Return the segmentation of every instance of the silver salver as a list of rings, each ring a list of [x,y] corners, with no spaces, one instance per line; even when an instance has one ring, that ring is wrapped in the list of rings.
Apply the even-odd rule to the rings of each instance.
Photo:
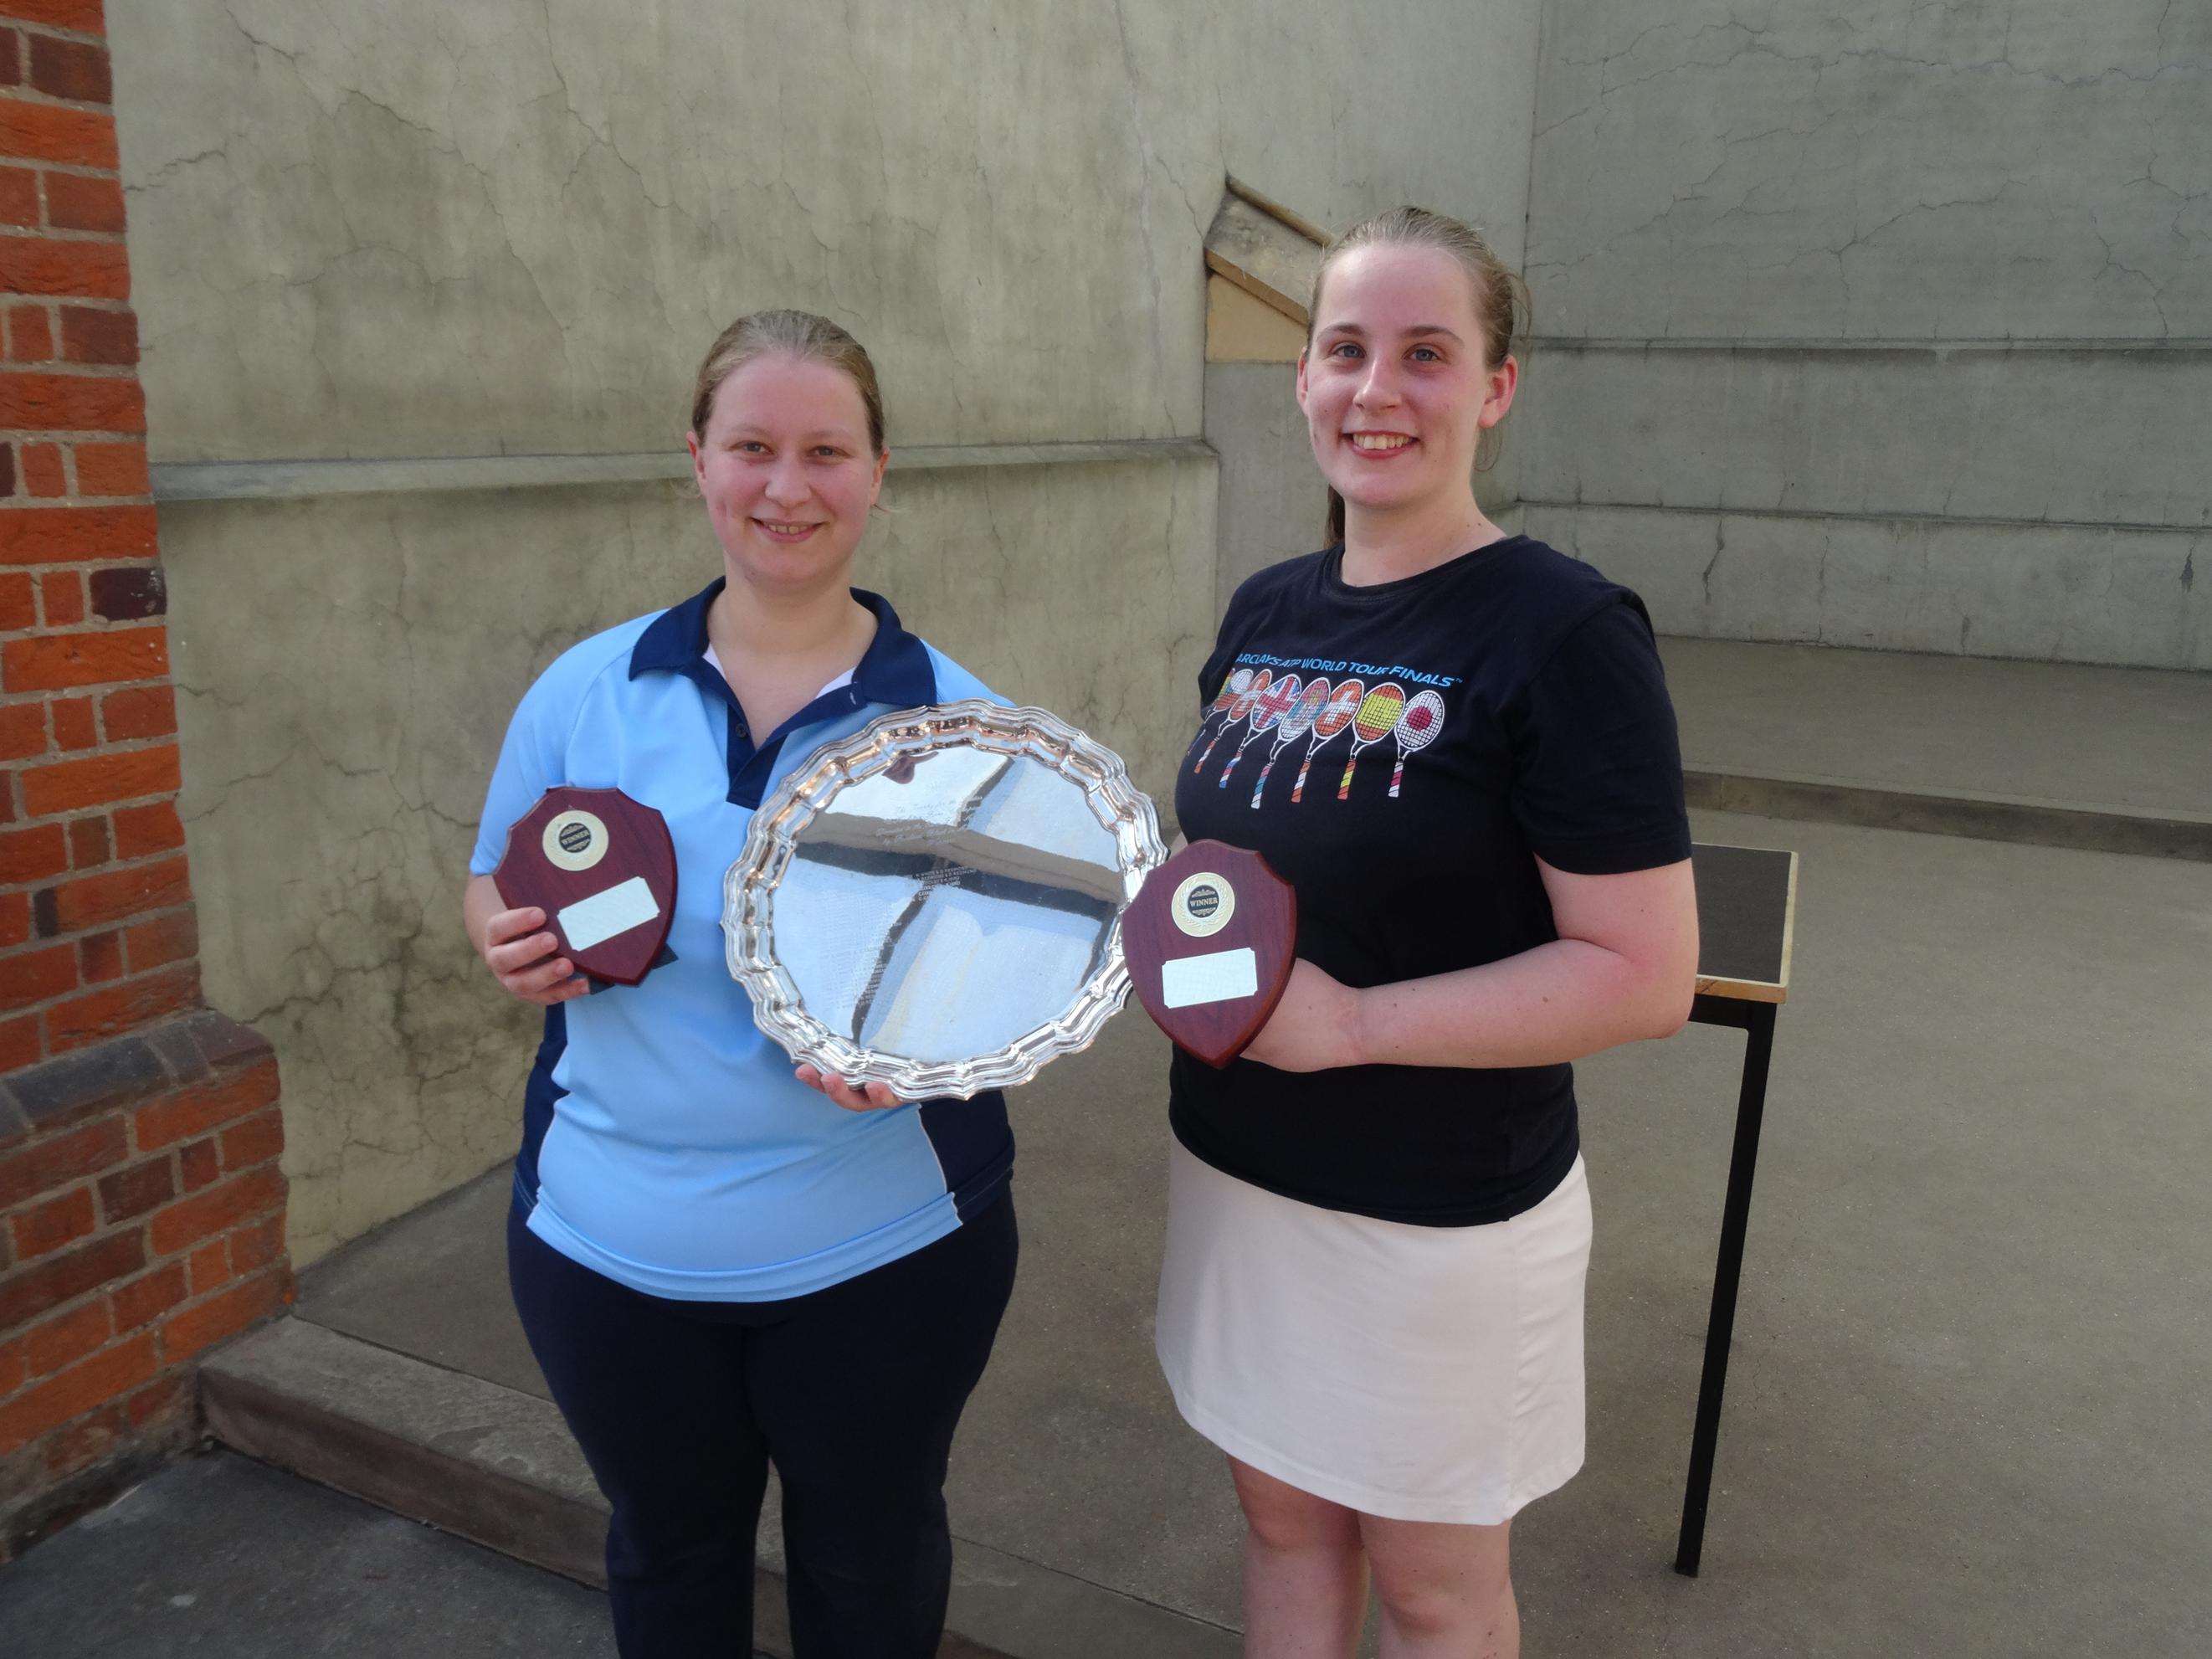
[[[853,1081],[882,1081],[905,1099],[964,1095],[1027,1082],[1048,1059],[1087,1047],[1129,992],[1121,941],[1120,912],[1164,854],[1154,809],[1114,753],[1048,711],[972,699],[883,715],[854,735],[824,745],[785,777],[755,813],[743,851],[726,876],[723,924],[730,971],[750,994],[757,1025],[793,1058]]]

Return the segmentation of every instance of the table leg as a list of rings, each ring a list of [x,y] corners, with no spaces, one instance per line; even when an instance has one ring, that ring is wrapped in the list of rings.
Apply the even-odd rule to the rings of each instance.
[[[1697,1576],[1699,1564],[1762,1121],[1776,1011],[1773,1004],[1756,1003],[1744,1006],[1747,1046],[1688,1474],[1674,1568],[1680,1574]]]

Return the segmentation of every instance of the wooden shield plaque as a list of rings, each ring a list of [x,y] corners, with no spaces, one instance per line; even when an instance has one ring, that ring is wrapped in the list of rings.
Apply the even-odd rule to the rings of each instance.
[[[613,788],[587,789],[562,786],[550,790],[509,830],[507,845],[492,876],[503,902],[510,908],[534,906],[543,909],[564,954],[589,977],[626,986],[638,983],[659,957],[672,920],[678,873],[672,837],[661,814]]]
[[[1122,915],[1122,943],[1133,988],[1145,1009],[1177,1045],[1211,1066],[1225,1067],[1259,1032],[1277,1007],[1291,971],[1296,944],[1296,895],[1258,854],[1212,840],[1193,842],[1152,872]]]

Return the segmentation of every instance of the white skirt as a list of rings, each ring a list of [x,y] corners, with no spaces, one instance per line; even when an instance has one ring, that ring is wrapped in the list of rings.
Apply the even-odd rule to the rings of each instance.
[[[1156,1351],[1181,1413],[1193,1428],[1237,1460],[1311,1494],[1381,1518],[1486,1525],[1501,1522],[1577,1472],[1584,1455],[1584,1285],[1591,1241],[1591,1213],[1583,1161],[1536,1206],[1503,1223],[1451,1229],[1411,1225],[1324,1209],[1271,1194],[1214,1169],[1171,1139],[1169,1219],[1156,1322]]]

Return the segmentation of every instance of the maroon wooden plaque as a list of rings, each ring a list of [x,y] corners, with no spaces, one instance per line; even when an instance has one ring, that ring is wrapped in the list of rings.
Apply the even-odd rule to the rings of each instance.
[[[626,986],[638,983],[659,957],[673,916],[678,873],[672,837],[661,814],[613,788],[587,789],[562,786],[548,791],[510,830],[502,859],[492,876],[503,902],[510,908],[534,906],[543,909],[564,954],[589,977]]]
[[[1258,854],[1212,840],[1193,842],[1152,872],[1121,918],[1123,948],[1133,988],[1145,1010],[1177,1045],[1211,1066],[1225,1067],[1259,1032],[1279,1004],[1293,965],[1296,939],[1296,893]]]

